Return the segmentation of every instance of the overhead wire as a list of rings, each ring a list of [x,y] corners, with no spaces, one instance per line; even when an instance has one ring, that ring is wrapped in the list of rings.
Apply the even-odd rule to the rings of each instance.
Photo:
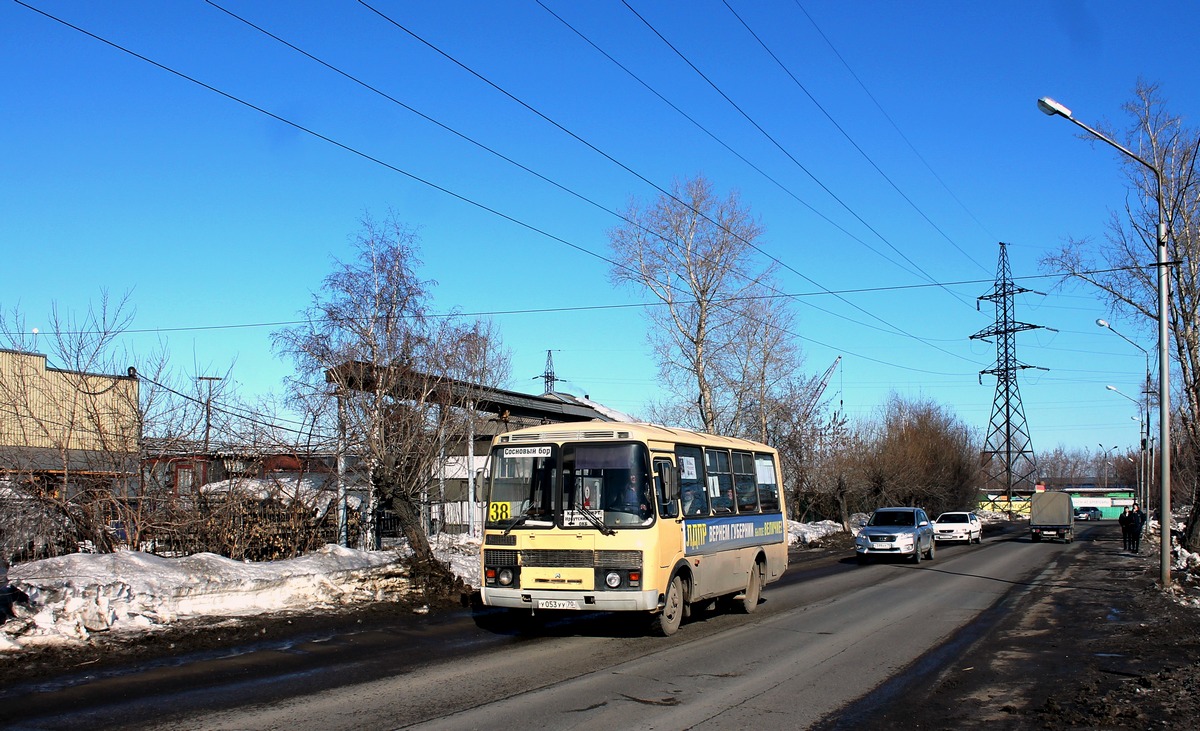
[[[25,3],[15,0],[19,4],[40,14],[108,45],[131,55],[175,75],[197,84],[232,101],[239,103],[279,121],[352,153],[358,155],[454,197],[462,201],[481,208],[493,214],[548,237],[575,249],[615,265],[613,261],[589,250],[501,212],[421,178],[374,157],[280,116],[196,79],[150,59]],[[789,331],[790,334],[800,339],[812,342],[875,362],[921,372],[933,372],[922,369],[916,369],[854,353]],[[942,349],[932,345],[928,340],[906,333],[900,333],[925,343],[938,350]],[[230,325],[221,327],[253,327],[257,325]],[[929,286],[938,286],[944,288],[944,284],[934,282]],[[825,294],[835,294],[832,290],[824,289]],[[784,294],[780,296],[796,297],[797,295]],[[184,329],[207,329],[205,328],[180,328]],[[209,3],[223,10],[214,3]],[[646,303],[652,305],[661,303]]]
[[[364,0],[358,0],[359,4],[367,8],[392,25],[506,97],[603,157],[664,195],[690,210],[708,222],[741,241],[760,254],[781,265],[817,286],[821,285],[788,265],[734,231],[730,230],[633,169],[502,87],[406,26]],[[952,357],[971,360],[960,355],[936,346],[872,313],[852,303],[846,304],[885,324],[895,332],[915,340]],[[904,254],[887,242],[898,253],[907,260]],[[934,281],[926,273],[927,280]]]
[[[646,228],[636,221],[548,177],[428,115],[349,73],[304,50],[255,23],[225,8],[212,0],[205,0],[209,5],[347,79],[392,102],[412,113],[467,142],[513,165],[547,183],[651,235],[661,239],[661,234]],[[904,331],[862,308],[847,302],[847,304],[878,320],[888,327],[883,328],[863,322],[810,303],[806,305],[833,317],[846,320],[863,327],[906,335]],[[762,251],[759,247],[739,236],[742,241],[769,258],[792,271],[814,285],[833,293],[810,277],[804,275]],[[665,195],[669,196],[681,204],[687,204],[638,174],[633,173]],[[599,255],[594,255],[615,267],[627,268],[612,260]],[[720,225],[701,212],[688,206],[694,212],[704,217],[711,223]],[[525,105],[544,119],[554,122],[530,107]],[[727,232],[736,236],[735,232],[723,229]],[[579,141],[587,142],[576,136]]]
[[[994,283],[992,279],[978,279],[871,287],[848,288],[834,291],[794,292],[726,298],[722,301],[740,301],[752,299],[786,298],[793,299],[824,296],[831,294],[846,295],[906,291],[955,286],[970,286]],[[430,313],[423,316],[436,319],[466,317],[498,317],[502,316],[614,310],[664,306],[661,301],[644,301],[632,303],[495,310],[480,310],[460,312]],[[122,333],[133,334],[209,331],[271,327],[287,327],[306,324],[311,320],[289,320],[213,325],[193,325],[123,329]],[[1013,276],[1013,282],[1061,278],[1064,273],[1048,273],[1037,275]],[[1082,272],[1088,274],[1099,274],[1139,268],[1147,268],[1155,265],[1141,265],[1133,267],[1120,267]],[[82,334],[86,331],[65,331],[61,334]]]
[[[854,218],[913,267],[928,281],[933,282],[934,278],[867,221],[802,163],[783,145],[738,104],[718,85],[713,81],[651,23],[631,6],[627,0],[622,0],[622,4],[701,78],[796,166]],[[967,302],[956,294],[947,290],[948,294],[961,303],[970,306]]]
[[[820,26],[799,0],[792,0],[805,16],[854,80],[914,154],[965,213],[993,240],[1000,238],[995,236],[962,201],[917,149],[842,55]]]
[[[20,0],[12,0],[16,3],[52,20],[169,73],[199,86],[343,150],[384,167],[480,209],[581,252],[615,265],[614,261],[542,229],[416,175],[360,150],[277,114],[129,49]],[[867,356],[783,329],[785,333],[799,339],[846,353],[870,361],[910,371],[942,375],[956,375],[901,365]],[[935,349],[970,362],[968,358],[948,351],[908,334],[907,336],[918,340]]]
[[[534,1],[582,40],[624,72],[669,107],[714,141],[811,212],[851,239],[862,245],[890,263],[905,271],[910,271],[902,264],[874,247],[803,199],[796,193],[760,167],[673,102],[662,93],[606,51],[591,38],[550,8],[541,0]]]
[[[211,409],[212,411],[243,420],[249,423],[309,438],[316,437],[324,441],[330,442],[335,441],[336,437],[317,433],[314,426],[314,430],[300,430],[287,427],[271,421],[261,421],[267,416],[256,412],[246,410],[251,416],[237,412],[234,408],[221,406],[219,402],[202,399],[189,395],[142,374],[138,372],[138,379],[146,381],[177,397]],[[278,420],[290,423],[299,423],[293,420],[282,419]]]
[[[730,4],[728,0],[722,0],[723,4],[763,49],[777,64],[792,81],[810,100],[851,145],[908,204],[948,242],[971,262],[984,271],[990,271],[985,267],[958,244],[904,191],[899,186],[854,139],[796,76],[792,71],[771,49]]]

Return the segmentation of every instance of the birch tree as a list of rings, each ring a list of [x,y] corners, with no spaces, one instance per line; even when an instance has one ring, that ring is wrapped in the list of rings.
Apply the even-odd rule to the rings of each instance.
[[[647,308],[648,336],[668,398],[655,407],[657,419],[666,416],[689,427],[716,433],[750,432],[751,437],[764,433],[762,417],[746,414],[746,406],[765,404],[774,386],[790,377],[799,366],[799,351],[784,334],[792,319],[781,299],[772,299],[775,264],[763,264],[754,249],[764,230],[735,192],[721,199],[707,178],[699,177],[675,184],[669,194],[648,203],[633,202],[624,213],[627,223],[607,232],[615,263],[609,273],[613,282],[648,292],[661,306]]]
[[[307,413],[322,413],[329,432],[337,428],[339,405],[350,451],[358,457],[372,486],[368,522],[382,503],[397,514],[400,528],[414,555],[414,565],[422,567],[433,580],[450,579],[449,570],[434,561],[422,514],[428,504],[430,484],[444,463],[446,441],[462,433],[476,385],[495,385],[507,376],[507,355],[488,322],[463,323],[456,317],[435,315],[430,308],[434,281],[420,278],[419,241],[415,233],[391,216],[380,223],[366,216],[354,243],[355,259],[336,263],[307,308],[305,324],[274,333],[276,351],[293,359],[298,371],[288,388],[293,400]]]

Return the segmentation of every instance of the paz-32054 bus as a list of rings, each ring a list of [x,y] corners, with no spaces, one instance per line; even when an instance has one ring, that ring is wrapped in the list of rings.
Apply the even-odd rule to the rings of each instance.
[[[787,567],[787,530],[777,451],[762,443],[652,425],[598,421],[530,427],[498,435],[492,442],[482,554],[483,582],[481,594],[484,605],[531,611],[550,609],[647,612],[657,633],[673,635],[692,604],[720,599],[746,612],[754,611],[765,583],[778,579]]]

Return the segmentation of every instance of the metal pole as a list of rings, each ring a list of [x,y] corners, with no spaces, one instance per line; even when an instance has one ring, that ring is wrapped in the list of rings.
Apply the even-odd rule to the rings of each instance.
[[[1143,426],[1144,434],[1140,434],[1139,438],[1144,440],[1141,446],[1143,460],[1145,464],[1143,472],[1147,475],[1143,491],[1140,484],[1139,489],[1135,496],[1135,501],[1145,509],[1149,508],[1150,493],[1149,464],[1151,458],[1148,447],[1151,424],[1150,399],[1153,394],[1151,382],[1150,367],[1150,356],[1149,351],[1114,328],[1106,321],[1102,319],[1097,319],[1095,324],[1108,330],[1143,352],[1146,360],[1145,373],[1146,382],[1142,392],[1145,408]],[[1142,404],[1111,386],[1106,386],[1109,390],[1113,390],[1133,402],[1141,409]]]
[[[1167,241],[1166,225],[1163,219],[1164,214],[1161,173],[1152,167],[1156,174],[1157,186],[1158,224],[1157,228],[1158,246],[1159,351],[1160,367],[1159,399],[1160,405],[1160,582],[1164,589],[1171,585],[1171,536],[1170,419],[1169,370],[1168,344],[1169,340],[1168,323],[1169,283],[1166,251]]]
[[[1160,531],[1160,584],[1164,589],[1170,586],[1171,498],[1170,456],[1171,448],[1170,434],[1169,359],[1169,288],[1167,246],[1167,233],[1162,186],[1162,173],[1157,167],[1113,140],[1074,118],[1070,110],[1049,97],[1038,99],[1038,109],[1049,115],[1062,116],[1091,134],[1144,166],[1154,173],[1156,186],[1157,224],[1156,236],[1157,240],[1158,347],[1159,367],[1159,403]]]
[[[212,385],[214,381],[222,380],[222,377],[204,376],[199,376],[197,380],[205,381],[207,385],[207,397],[205,403],[204,455],[207,457],[209,452],[210,439],[211,419]]]
[[[467,511],[469,536],[477,537],[476,529],[475,510],[476,498],[474,473],[475,467],[474,440],[474,419],[475,413],[474,402],[469,402],[467,406],[468,436],[468,449],[466,475],[468,486],[468,498]]]
[[[348,515],[346,481],[346,462],[345,455],[347,447],[346,430],[346,418],[344,398],[340,386],[336,395],[337,411],[336,486],[338,533],[339,546],[348,548]]]

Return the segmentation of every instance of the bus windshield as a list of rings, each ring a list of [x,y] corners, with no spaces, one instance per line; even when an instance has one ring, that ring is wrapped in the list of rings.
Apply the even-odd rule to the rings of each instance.
[[[492,476],[488,498],[486,527],[509,529],[523,524],[547,527],[553,525],[553,486],[557,480],[557,457],[553,446],[503,447],[493,454]]]
[[[643,525],[650,523],[653,515],[647,451],[644,445],[637,444],[566,445],[563,449],[563,527],[580,527],[599,522],[608,527]]]
[[[605,529],[648,525],[653,522],[653,501],[647,448],[641,444],[569,444],[561,446],[502,446],[494,452],[486,527],[503,529],[560,527]]]

